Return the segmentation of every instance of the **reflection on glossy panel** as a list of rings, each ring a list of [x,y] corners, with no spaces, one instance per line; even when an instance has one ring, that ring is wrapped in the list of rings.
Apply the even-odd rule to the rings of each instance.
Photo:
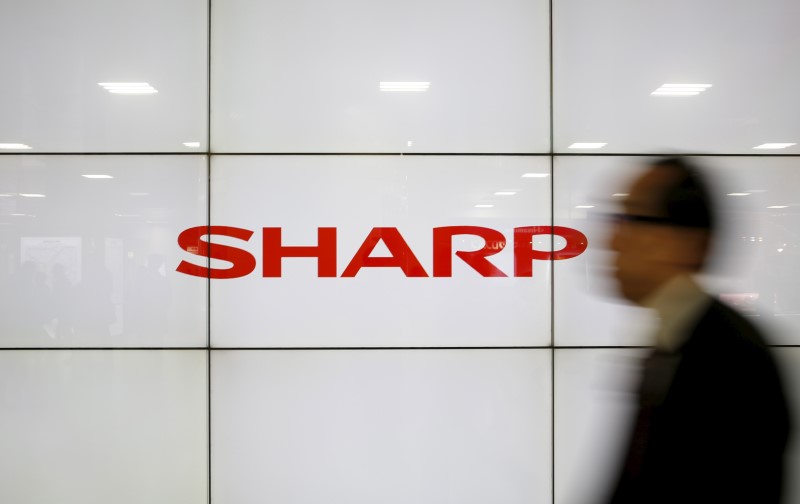
[[[796,197],[800,184],[800,158],[700,157],[693,160],[707,169],[722,218],[709,267],[701,278],[709,290],[747,314],[767,330],[770,343],[800,344],[800,296],[796,288],[800,275],[797,258],[800,253],[800,239],[795,231],[800,224],[800,202]],[[632,176],[646,163],[646,158],[592,157],[563,157],[555,159],[555,224],[585,229],[592,245],[581,257],[557,263],[555,306],[557,345],[613,345],[648,344],[653,321],[646,311],[616,301],[616,288],[609,274],[613,255],[607,248],[611,228],[604,215],[617,209],[624,197]],[[586,317],[574,317],[579,312]]]
[[[172,503],[203,504],[207,499],[206,353],[201,351],[39,351],[0,351],[0,444],[4,450],[0,462],[0,501],[11,503],[61,502],[66,504],[147,503]]]
[[[549,249],[549,161],[545,158],[520,157],[258,156],[215,156],[212,167],[212,225],[239,228],[215,231],[214,242],[236,248],[224,259],[219,255],[210,263],[220,276],[211,280],[212,340],[213,346],[471,346],[548,345],[550,336],[549,261],[544,259]],[[202,259],[185,254],[185,261],[201,267]],[[200,245],[200,236],[193,236],[194,243]],[[548,177],[525,177],[533,173]]]
[[[0,346],[27,347],[205,346],[206,340],[206,287],[175,272],[180,250],[175,241],[183,228],[206,221],[206,160],[203,156],[179,157],[151,156],[18,156],[0,158],[0,305]]]
[[[22,144],[34,152],[187,152],[204,147],[207,134],[207,2],[203,0],[140,0],[133,2],[118,0],[75,0],[36,2],[16,1],[4,2],[0,25],[0,45],[10,49],[3,63],[3,78],[0,84],[0,144]],[[26,151],[26,147],[17,146],[9,151]],[[183,142],[198,142],[197,147],[189,147]]]
[[[550,352],[546,350],[493,350],[227,351],[213,351],[212,398],[212,502],[438,503],[443,502],[477,503],[494,502],[513,503],[544,502],[550,499],[551,478],[550,455]]]
[[[680,151],[698,153],[800,153],[800,116],[790,104],[796,100],[796,83],[800,78],[800,32],[796,26],[800,15],[800,3],[783,0],[748,2],[678,0],[651,5],[634,0],[561,0],[553,3],[554,151],[571,153],[574,142],[605,142],[604,152],[635,153]],[[763,144],[794,144],[781,149]]]
[[[555,500],[557,504],[601,503],[613,481],[627,436],[635,405],[634,393],[640,370],[640,360],[645,354],[644,350],[622,349],[562,349],[556,351],[554,380],[555,456]]]
[[[547,0],[478,2],[409,0],[401,3],[360,1],[254,2],[245,0],[212,1],[212,145],[215,152],[545,152],[549,150],[549,91],[548,4]]]

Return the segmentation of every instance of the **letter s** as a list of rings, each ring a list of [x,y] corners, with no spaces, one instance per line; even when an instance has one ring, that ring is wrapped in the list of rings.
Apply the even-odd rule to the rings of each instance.
[[[178,237],[178,245],[187,252],[210,259],[219,259],[232,263],[232,267],[224,269],[210,268],[193,264],[183,260],[175,270],[181,273],[204,278],[221,279],[239,278],[250,274],[256,267],[256,258],[248,252],[238,248],[220,244],[214,244],[202,239],[204,236],[221,235],[248,241],[253,234],[250,230],[235,227],[223,226],[199,226],[184,230]],[[190,251],[190,247],[196,249]]]

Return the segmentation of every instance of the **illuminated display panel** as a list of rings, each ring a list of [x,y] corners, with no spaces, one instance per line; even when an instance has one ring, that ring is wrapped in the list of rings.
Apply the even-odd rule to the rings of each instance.
[[[548,153],[550,132],[549,54],[548,45],[549,5],[545,0],[478,2],[408,0],[402,3],[312,0],[304,2],[255,2],[244,0],[212,1],[211,98],[212,149],[216,152],[350,153],[399,152],[476,153]]]
[[[634,400],[640,360],[646,356],[646,349],[555,349],[554,396],[555,442],[555,503],[570,504],[582,502],[603,502],[599,497],[607,495],[619,468],[630,426],[635,405]]]
[[[800,117],[786,106],[795,101],[800,65],[796,56],[800,41],[796,20],[800,18],[800,3],[789,0],[766,0],[756,3],[731,3],[724,0],[676,0],[656,6],[643,4],[637,0],[561,0],[553,2],[553,75],[554,153],[581,152],[569,146],[576,142],[607,143],[600,151],[612,153],[633,153],[672,152],[726,154],[800,154]],[[784,149],[753,149],[768,143],[792,143]]]
[[[196,282],[174,271],[181,255],[175,239],[183,228],[207,221],[206,156],[0,156],[0,305],[5,309],[0,321],[0,347],[181,347],[206,345],[207,289],[204,282]]]
[[[216,350],[212,353],[212,502],[383,502],[391,504],[412,502],[509,503],[547,502],[551,494],[551,356],[549,350],[469,350],[290,350],[264,351]]]
[[[206,0],[139,0],[132,2],[117,0],[75,0],[68,2],[51,1],[33,2],[5,2],[0,24],[0,46],[15,48],[4,61],[3,81],[0,87],[0,144],[21,144],[30,148],[30,152],[112,153],[153,152],[201,152],[207,150],[208,88],[208,10]]]
[[[545,255],[549,249],[549,227],[532,236],[514,229],[549,225],[549,159],[532,157],[271,156],[217,156],[212,159],[211,225],[235,227],[253,232],[249,240],[215,234],[214,241],[246,251],[253,260],[234,258],[235,274],[249,272],[237,278],[211,279],[211,330],[213,346],[280,347],[491,346],[547,346],[550,340],[549,261],[529,258],[533,248]],[[334,228],[333,237],[325,240],[326,259],[286,257],[277,261],[277,246],[320,246],[319,228]],[[440,236],[434,248],[434,229],[476,225],[484,235],[462,234]],[[457,252],[484,250],[485,257],[472,259],[471,267]],[[232,268],[230,263],[214,259],[211,267],[218,269]],[[367,239],[377,236],[374,228],[385,228],[379,241]],[[187,262],[198,264],[201,259],[186,254]],[[395,257],[384,267],[378,257]],[[533,172],[545,177],[525,177]]]
[[[206,352],[199,350],[168,351],[109,350],[7,350],[0,352],[0,400],[4,412],[0,417],[0,440],[4,455],[0,459],[0,501],[5,502],[59,502],[67,504],[140,503],[172,504],[176,502],[202,504],[207,502],[207,403]]]
[[[719,208],[720,224],[715,245],[706,272],[699,278],[708,290],[745,313],[766,330],[770,344],[800,344],[800,295],[796,288],[800,275],[798,256],[800,248],[796,230],[800,224],[800,205],[794,188],[800,184],[800,166],[796,157],[732,157],[714,156],[694,159],[708,173]],[[554,168],[554,224],[584,229],[592,246],[580,257],[556,263],[555,288],[555,330],[557,346],[648,345],[655,321],[646,310],[618,302],[615,284],[610,278],[613,254],[608,248],[611,229],[606,215],[617,210],[631,179],[647,161],[647,157],[580,157],[556,157]]]

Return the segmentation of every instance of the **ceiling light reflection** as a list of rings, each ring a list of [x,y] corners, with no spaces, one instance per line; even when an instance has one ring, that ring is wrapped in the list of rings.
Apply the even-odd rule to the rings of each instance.
[[[114,177],[110,175],[100,174],[83,174],[82,177],[89,179],[113,179]]]
[[[607,145],[607,143],[593,142],[577,142],[572,144],[567,148],[574,149],[596,149],[601,148]]]
[[[0,149],[5,149],[24,150],[31,149],[31,147],[25,144],[19,143],[0,143]]]
[[[423,92],[428,90],[430,86],[430,82],[396,82],[381,81],[379,85],[380,91],[403,92]]]
[[[753,149],[782,149],[790,147],[796,145],[796,143],[765,143],[760,145],[753,147]]]
[[[526,173],[521,176],[524,178],[544,178],[549,177],[549,173]]]
[[[516,191],[497,191],[499,192],[495,192],[494,195],[501,196],[509,196],[517,194]]]
[[[38,193],[19,193],[19,195],[23,197],[34,198],[42,198],[46,197],[46,195]]]
[[[144,82],[108,82],[104,83],[97,83],[112,94],[154,94],[159,92],[148,83]]]
[[[732,193],[729,193],[726,195],[731,196],[746,196],[750,195],[750,193],[742,192],[736,192]]]
[[[697,95],[705,91],[713,85],[709,84],[692,84],[670,83],[666,83],[649,94],[656,96],[692,96]]]
[[[495,206],[492,204],[477,204],[476,203],[475,208],[492,208]]]

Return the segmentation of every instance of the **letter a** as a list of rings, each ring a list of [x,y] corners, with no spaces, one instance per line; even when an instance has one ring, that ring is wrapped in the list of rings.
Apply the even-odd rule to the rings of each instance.
[[[399,267],[407,277],[427,277],[428,275],[397,229],[393,227],[373,228],[342,274],[341,277],[354,277],[362,267]],[[392,255],[388,257],[370,257],[371,253],[381,239]]]

